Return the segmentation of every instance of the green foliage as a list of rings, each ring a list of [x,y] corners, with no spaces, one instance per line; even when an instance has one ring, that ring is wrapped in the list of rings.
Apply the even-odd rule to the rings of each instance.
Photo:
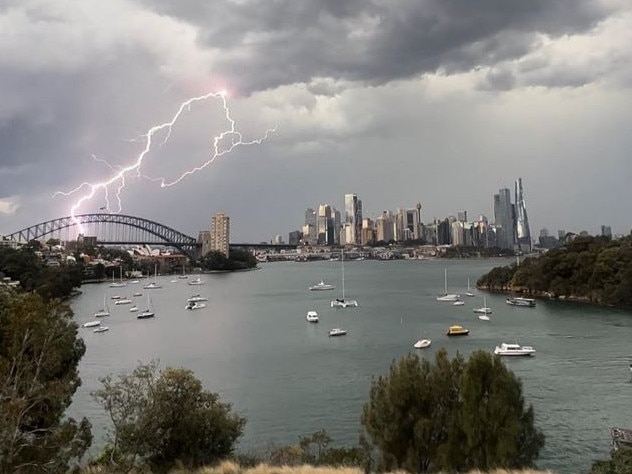
[[[589,474],[629,474],[632,470],[632,448],[622,447],[611,451],[611,459],[604,461],[598,461],[594,462]]]
[[[209,251],[200,261],[200,265],[204,270],[227,271],[248,269],[256,267],[257,261],[252,253],[239,249],[231,249],[228,258],[221,251]]]
[[[201,383],[190,370],[169,368],[159,372],[156,361],[145,365],[141,364],[130,374],[120,375],[116,380],[109,376],[102,379],[103,388],[93,393],[96,400],[103,405],[112,422],[107,463],[113,467],[129,469],[138,465],[147,465],[156,472],[165,472],[176,465],[190,468],[216,462],[232,454],[236,440],[242,435],[245,419],[231,412],[230,404],[221,403],[217,394],[204,390]]]
[[[0,272],[16,281],[20,281],[21,287],[27,291],[35,291],[47,300],[57,298],[63,299],[69,296],[74,288],[81,285],[83,267],[79,265],[64,265],[57,267],[49,267],[44,264],[31,247],[26,246],[20,249],[0,248]]]
[[[64,419],[64,413],[81,382],[78,373],[77,366],[85,351],[83,341],[77,337],[77,326],[72,320],[72,311],[57,300],[46,302],[36,293],[16,293],[0,290],[0,472],[26,473],[37,472],[65,472],[72,460],[81,456],[91,443],[90,423],[85,419],[78,423],[72,419]]]
[[[299,444],[278,447],[271,450],[269,457],[270,464],[277,466],[293,466],[306,464],[318,466],[351,467],[362,467],[365,472],[369,472],[372,465],[371,448],[364,437],[361,437],[359,445],[350,447],[330,447],[332,440],[326,430],[320,430],[306,436],[299,436]]]
[[[586,236],[576,238],[564,247],[551,250],[537,259],[525,259],[520,266],[497,267],[479,279],[477,285],[495,291],[514,291],[532,294],[546,294],[556,298],[572,298],[604,304],[622,306],[632,306],[632,237],[627,237],[613,241],[607,238]]]
[[[534,427],[532,407],[525,409],[520,381],[504,366],[501,360],[481,351],[474,353],[466,363],[459,354],[451,361],[443,348],[436,355],[434,364],[413,354],[408,355],[392,364],[388,375],[373,380],[369,400],[363,407],[362,424],[381,456],[379,468],[386,470],[403,469],[412,473],[445,471],[450,472],[501,467],[522,468],[531,466],[544,443],[543,435]]]

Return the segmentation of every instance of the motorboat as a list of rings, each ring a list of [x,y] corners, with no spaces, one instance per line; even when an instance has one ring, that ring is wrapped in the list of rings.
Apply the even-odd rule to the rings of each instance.
[[[469,334],[469,330],[459,325],[453,325],[448,328],[448,329],[446,333],[448,336],[464,336]]]
[[[118,305],[122,305],[131,304],[132,302],[133,301],[127,298],[121,298],[123,299],[119,299],[113,304]]]
[[[188,282],[188,284],[193,286],[198,285],[203,285],[205,282],[198,277]]]
[[[487,307],[486,301],[486,297],[484,297],[484,299],[483,306],[479,308],[475,308],[473,311],[474,313],[485,314],[483,315],[491,314],[492,312],[491,308]]]
[[[328,334],[330,338],[331,337],[336,337],[343,336],[347,335],[347,331],[345,329],[339,328],[333,328],[335,329],[331,329]]]
[[[480,320],[489,321],[490,319],[490,317],[486,314],[479,314],[478,319]]]
[[[444,269],[444,293],[436,297],[437,302],[438,301],[445,302],[455,302],[459,300],[461,295],[457,294],[452,294],[448,293],[447,278],[447,269]]]
[[[331,290],[335,289],[335,286],[330,284],[326,284],[322,279],[318,284],[309,287],[310,292],[311,291],[316,291]]]
[[[357,300],[351,299],[353,300],[345,300],[345,284],[344,261],[344,250],[341,251],[342,285],[342,297],[331,301],[330,303],[330,307],[335,308],[340,308],[357,307],[359,306]]]
[[[496,346],[494,350],[494,354],[504,356],[530,356],[536,353],[534,348],[530,346],[522,346],[516,343],[512,344],[503,342],[500,346]]]
[[[101,321],[95,320],[94,321],[90,321],[83,324],[82,323],[82,327],[87,328],[100,326],[101,325]]]
[[[429,339],[421,339],[414,343],[414,348],[419,349],[426,348],[430,346],[431,344],[431,340]]]
[[[93,330],[93,333],[98,333],[105,332],[109,330],[109,327],[105,326],[100,326]]]
[[[185,307],[185,309],[192,310],[205,308],[207,306],[206,303],[200,302],[189,302]]]
[[[134,284],[138,284],[141,282],[138,280],[133,280],[129,283]]]
[[[451,304],[454,306],[462,306],[466,303],[465,302],[461,300],[458,300],[454,302]]]
[[[111,298],[113,300],[117,300],[121,298],[121,296],[119,295],[112,295]]]
[[[132,296],[137,297],[142,296],[142,293],[138,292],[136,292],[132,294],[134,295]]]
[[[194,302],[200,302],[207,301],[208,299],[208,298],[200,296],[199,294],[195,295],[194,295],[187,299],[188,304],[189,303]]]
[[[131,312],[138,312],[138,307],[135,305],[133,306],[128,310]]]
[[[535,307],[536,305],[535,299],[530,298],[518,297],[507,297],[506,299],[506,303],[513,306],[530,307]]]
[[[319,317],[316,311],[313,311],[311,310],[307,312],[306,319],[309,322],[314,323],[318,323],[319,321]]]
[[[178,281],[178,279],[174,279],[170,280],[170,283],[177,283]]]

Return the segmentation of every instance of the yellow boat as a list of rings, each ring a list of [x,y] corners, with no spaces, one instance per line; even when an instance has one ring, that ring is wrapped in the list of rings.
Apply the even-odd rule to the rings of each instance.
[[[453,325],[448,328],[446,335],[451,336],[464,336],[469,334],[469,330],[459,325]]]

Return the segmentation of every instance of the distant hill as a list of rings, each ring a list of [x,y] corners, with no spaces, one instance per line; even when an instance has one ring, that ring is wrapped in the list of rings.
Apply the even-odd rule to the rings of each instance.
[[[527,258],[518,265],[514,264],[507,266],[494,268],[477,281],[477,288],[493,291],[520,293],[535,296],[588,302],[598,304],[623,307],[632,307],[632,236],[614,240],[604,237],[585,236],[576,238],[571,242],[560,248],[554,249],[539,257]]]

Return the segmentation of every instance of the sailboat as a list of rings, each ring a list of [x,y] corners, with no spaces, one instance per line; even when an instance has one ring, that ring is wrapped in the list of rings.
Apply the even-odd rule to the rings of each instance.
[[[466,296],[470,297],[474,297],[475,295],[470,290],[470,280],[468,276],[467,285],[467,290],[465,294]]]
[[[491,314],[492,312],[491,308],[487,307],[486,301],[486,297],[484,297],[483,307],[474,309],[473,312],[476,313],[485,314],[483,315]]]
[[[123,265],[119,266],[120,272],[120,278],[119,282],[115,282],[113,276],[113,280],[112,282],[109,286],[113,288],[122,287],[124,287],[128,284],[122,281],[122,266]]]
[[[155,316],[155,312],[151,309],[151,301],[149,295],[147,295],[147,309],[137,314],[137,318],[140,319],[152,318]]]
[[[341,251],[342,273],[342,298],[337,298],[331,301],[329,305],[333,308],[337,308],[358,307],[358,303],[357,300],[345,300],[345,284],[344,261],[344,250]]]
[[[102,309],[99,310],[94,313],[94,317],[105,317],[110,316],[110,313],[108,305],[106,301],[106,298],[104,294],[103,300],[103,304]]]
[[[444,284],[445,290],[443,294],[438,296],[437,296],[436,300],[438,301],[449,302],[454,302],[460,299],[460,295],[456,294],[449,294],[448,292],[447,279],[447,269],[448,268],[444,269]]]
[[[431,341],[430,339],[422,338],[420,339],[414,343],[414,348],[420,349],[428,347],[431,345]]]
[[[182,268],[182,275],[179,275],[178,278],[181,279],[187,279],[188,277],[185,273],[185,266],[183,263]]]
[[[155,264],[154,279],[154,281],[148,284],[143,287],[145,289],[156,289],[161,288],[161,284],[160,286],[157,282],[157,264]]]

